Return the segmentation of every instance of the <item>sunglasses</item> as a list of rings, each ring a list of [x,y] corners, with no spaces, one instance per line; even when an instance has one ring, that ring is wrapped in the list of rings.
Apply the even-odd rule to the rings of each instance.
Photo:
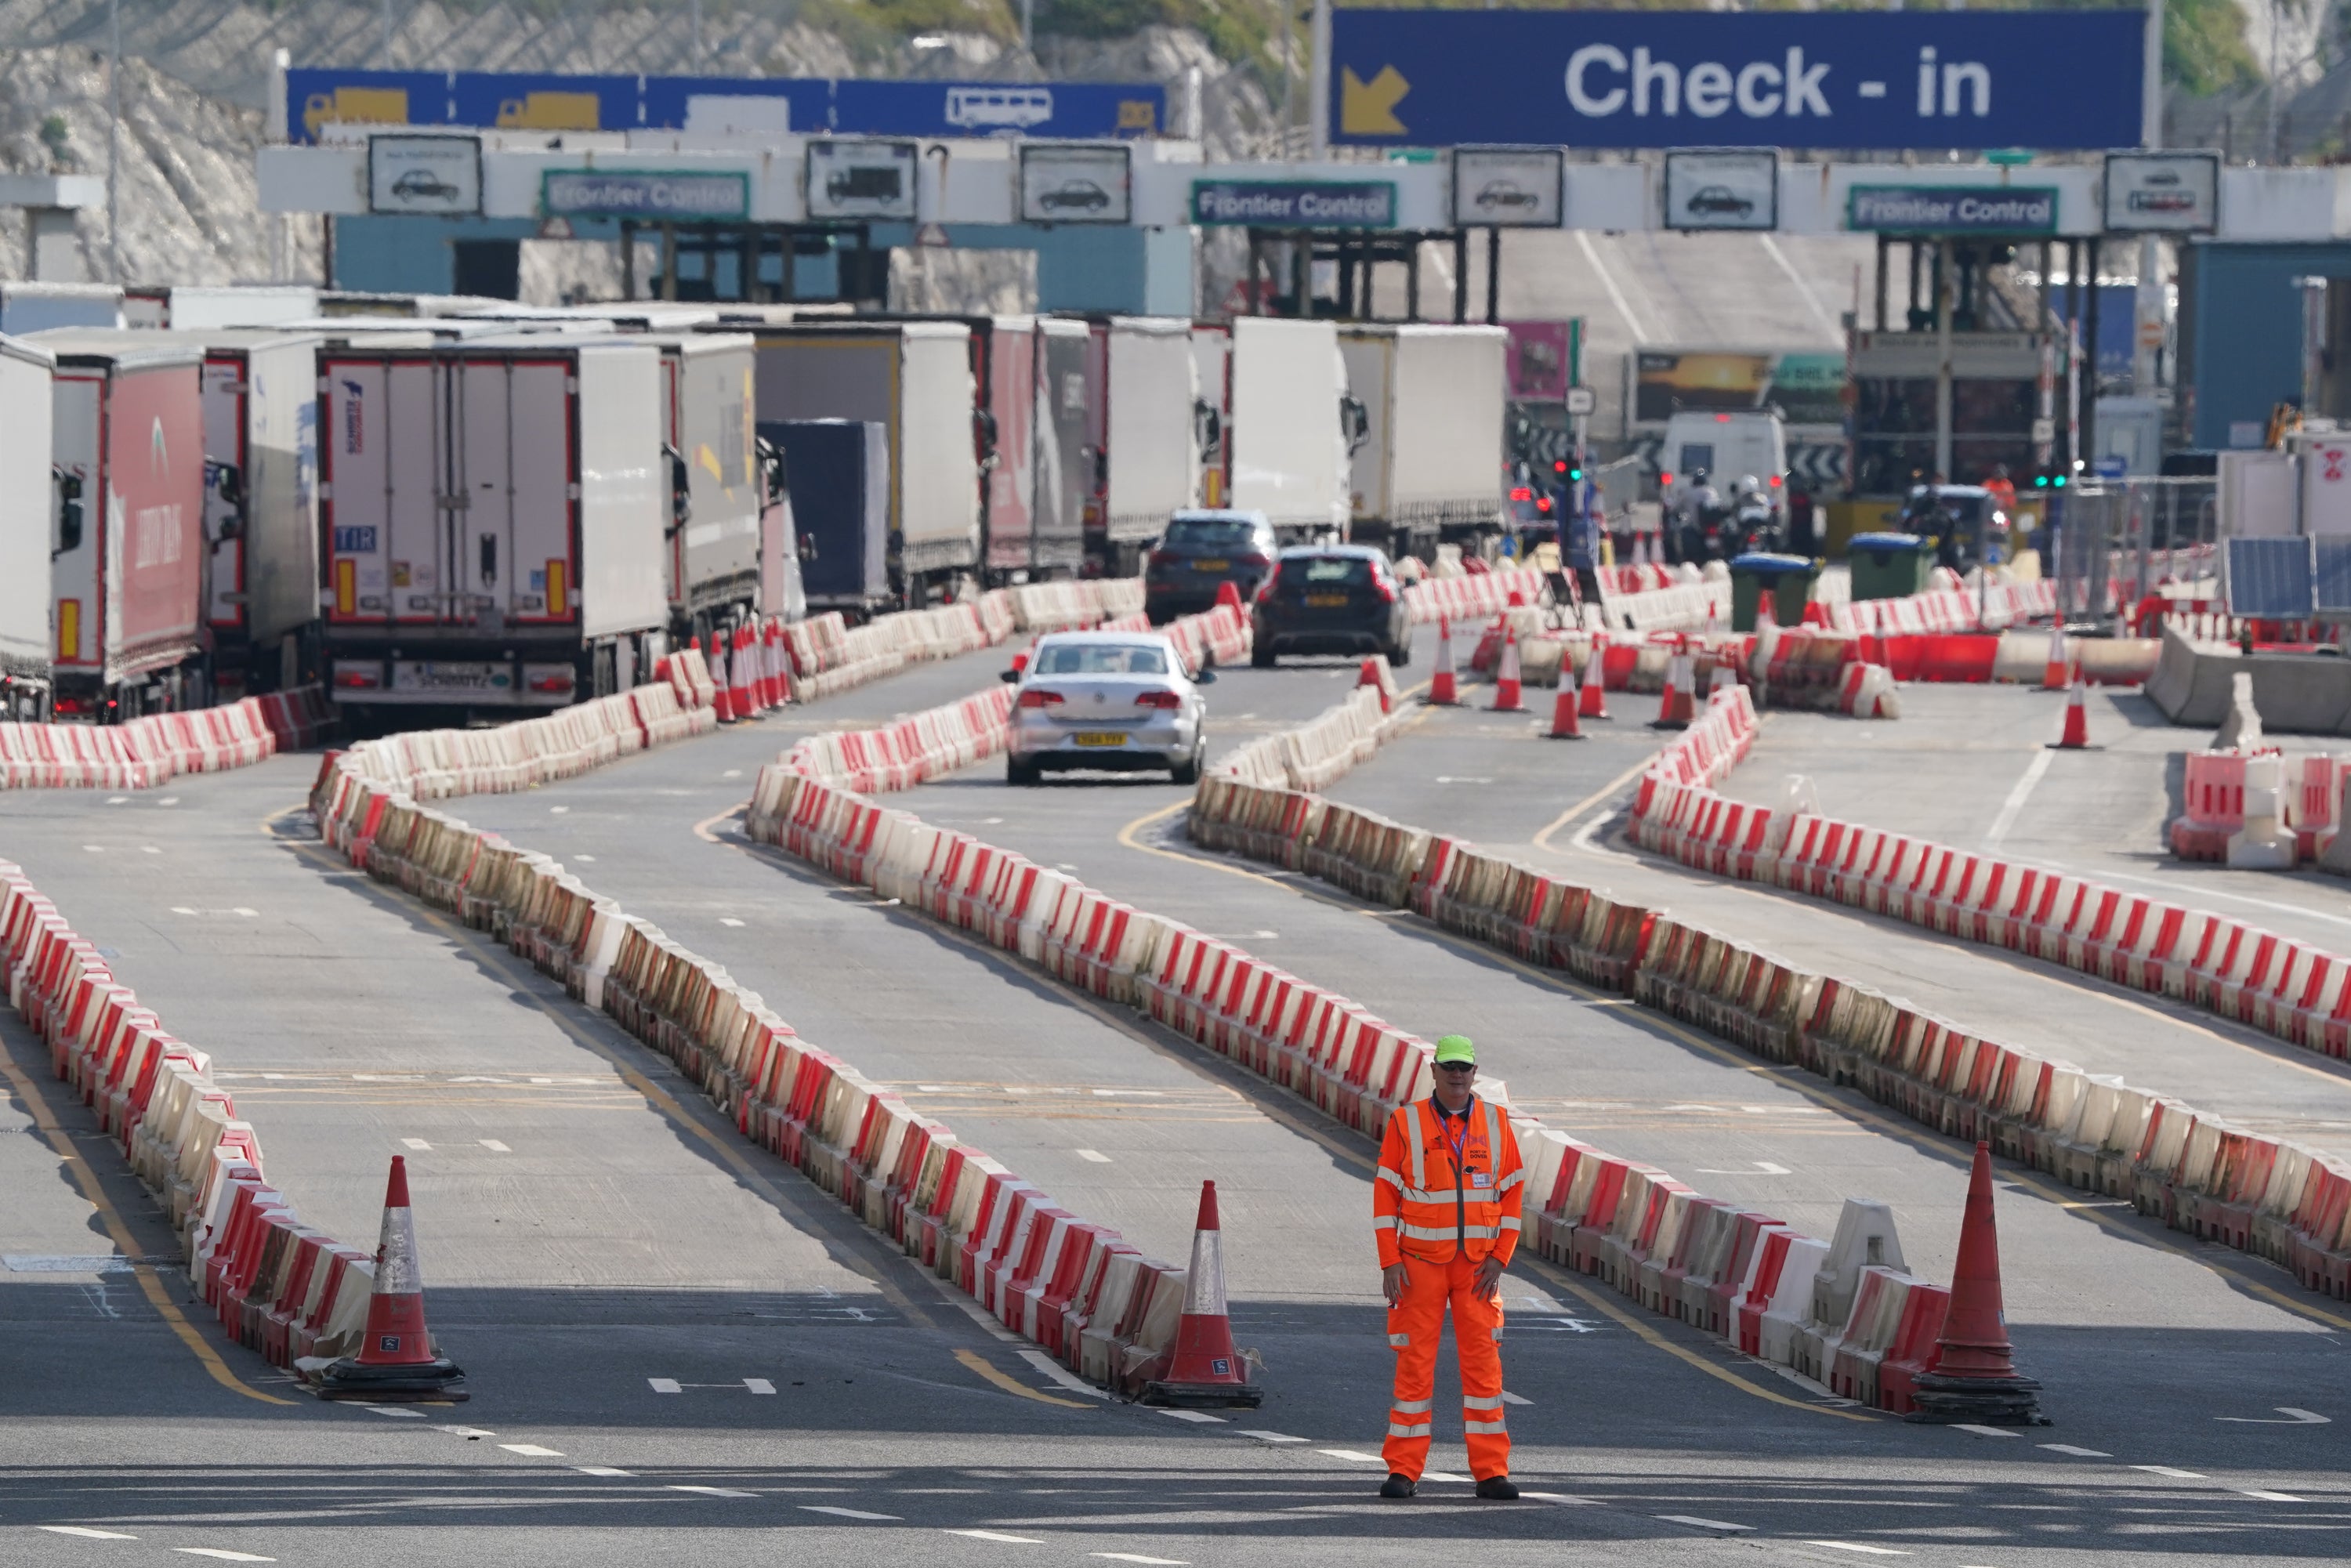
[[[1468,1062],[1447,1062],[1435,1064],[1436,1071],[1447,1071],[1472,1072],[1476,1071],[1476,1064]]]

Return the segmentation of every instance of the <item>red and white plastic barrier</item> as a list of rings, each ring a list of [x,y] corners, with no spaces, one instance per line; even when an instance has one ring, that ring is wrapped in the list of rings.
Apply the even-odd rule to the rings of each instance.
[[[144,789],[181,775],[246,767],[281,750],[301,749],[319,743],[334,720],[316,686],[244,699],[220,706],[148,716],[115,726],[0,723],[0,789],[52,788]]]

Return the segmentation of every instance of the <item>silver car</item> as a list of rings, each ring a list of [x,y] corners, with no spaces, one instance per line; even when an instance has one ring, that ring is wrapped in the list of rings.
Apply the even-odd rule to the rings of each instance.
[[[1206,743],[1205,702],[1198,687],[1214,681],[1213,671],[1189,671],[1170,638],[1154,633],[1080,632],[1049,634],[1035,644],[1024,671],[1007,671],[1002,678],[1017,685],[1007,767],[1008,783],[1033,784],[1046,769],[1088,768],[1119,770],[1170,770],[1178,785],[1197,782]]]

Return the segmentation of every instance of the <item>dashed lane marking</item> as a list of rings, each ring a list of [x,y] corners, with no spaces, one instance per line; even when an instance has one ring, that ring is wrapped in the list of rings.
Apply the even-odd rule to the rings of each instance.
[[[1661,1520],[1696,1528],[1732,1531],[1751,1531],[1755,1527],[1740,1523],[1713,1520],[1702,1517],[1674,1514],[1663,1514],[1656,1516]]]
[[[1145,1565],[1149,1568],[1189,1568],[1188,1560],[1172,1560],[1134,1553],[1109,1552],[1090,1552],[1092,1557],[1118,1562]]]
[[[1158,1413],[1174,1419],[1193,1423],[1222,1423],[1227,1419],[1200,1411],[1175,1408],[1161,1408]]]
[[[832,1505],[799,1505],[801,1511],[811,1511],[861,1521],[902,1521],[901,1517]]]
[[[2022,1435],[2017,1432],[1986,1425],[1959,1423],[1951,1425],[1951,1430],[1967,1432],[1979,1437],[2000,1438],[2016,1438]]]
[[[403,1137],[401,1141],[404,1146],[412,1150],[430,1152],[432,1145],[427,1140],[414,1137]]]
[[[576,1466],[572,1468],[580,1473],[601,1478],[626,1478],[634,1476],[635,1472],[618,1468],[603,1466]]]
[[[2105,1458],[2113,1457],[2110,1453],[2087,1448],[2060,1443],[2043,1443],[2036,1446],[2042,1449],[2077,1457]]]
[[[2300,1496],[2265,1490],[2235,1488],[2241,1495],[2260,1500],[2293,1503],[2302,1503],[2310,1500]]]
[[[983,1529],[948,1529],[943,1532],[968,1538],[1009,1543],[1034,1544],[1044,1544],[1042,1538],[1035,1538]]]
[[[704,1485],[684,1484],[670,1484],[664,1490],[717,1497],[740,1498],[758,1497],[758,1493],[747,1490]]]
[[[2174,1479],[2210,1479],[2205,1473],[2161,1465],[2139,1464],[2126,1467],[2137,1470]]]
[[[460,1425],[445,1425],[436,1428],[445,1433],[471,1440],[495,1437],[496,1433],[486,1429]]]
[[[1365,1453],[1358,1450],[1325,1448],[1315,1450],[1320,1454],[1343,1460],[1360,1462],[1384,1463],[1381,1456]]]
[[[1112,1157],[1089,1148],[1080,1148],[1073,1151],[1081,1157],[1092,1163],[1114,1163]]]
[[[425,1418],[423,1412],[398,1406],[360,1404],[355,1406],[381,1416],[394,1418],[408,1418],[422,1419]]]
[[[1235,1435],[1247,1436],[1270,1443],[1281,1444],[1309,1442],[1308,1438],[1261,1429],[1238,1429]]]
[[[481,1146],[496,1153],[512,1153],[511,1148],[504,1142],[495,1139],[477,1140]]]
[[[107,1540],[137,1540],[135,1535],[89,1527],[68,1525],[43,1525],[37,1528],[48,1532],[81,1538]]]
[[[2331,1424],[2330,1418],[2305,1409],[2281,1406],[2273,1408],[2285,1420],[2278,1420],[2269,1417],[2219,1416],[2214,1419],[2229,1423],[2305,1426],[2316,1426]]]
[[[774,1396],[777,1391],[773,1383],[769,1379],[756,1377],[746,1377],[742,1381],[748,1392],[754,1395],[764,1396]]]
[[[1804,1544],[1824,1548],[1874,1555],[1911,1555],[1910,1552],[1864,1543],[1828,1540],[1805,1541]]]
[[[1527,1491],[1520,1494],[1524,1498],[1561,1506],[1601,1506],[1598,1500],[1568,1494],[1562,1494],[1545,1491]]]
[[[524,1457],[541,1458],[564,1458],[561,1452],[540,1445],[523,1443],[498,1444],[501,1448]]]
[[[178,1547],[173,1549],[176,1552],[219,1560],[251,1563],[274,1563],[278,1560],[270,1557],[225,1549],[196,1547]]]
[[[744,928],[747,923],[738,918],[721,916],[718,921],[722,925],[733,928]]]
[[[660,1377],[648,1377],[647,1381],[653,1392],[666,1395],[675,1395],[683,1393],[683,1384],[677,1380]]]

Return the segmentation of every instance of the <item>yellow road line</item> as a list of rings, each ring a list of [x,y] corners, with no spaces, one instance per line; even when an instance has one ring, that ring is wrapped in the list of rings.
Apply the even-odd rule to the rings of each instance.
[[[1564,811],[1533,837],[1532,843],[1537,849],[1552,850],[1551,838],[1585,812],[1616,794],[1651,764],[1655,758],[1645,757],[1594,792]]]
[[[12,1061],[0,1056],[0,1068],[26,1103],[39,1132],[72,1174],[76,1186],[97,1211],[114,1247],[130,1263],[141,1291],[153,1308],[218,1385],[247,1398],[269,1405],[290,1406],[298,1403],[258,1391],[243,1383],[167,1293],[155,1268],[138,1260],[142,1253],[127,1225],[62,1127],[39,1086]]]
[[[953,1353],[956,1359],[966,1367],[1002,1391],[1041,1403],[1070,1409],[1088,1410],[1096,1409],[1095,1406],[1046,1395],[1021,1383],[1000,1370],[977,1353],[967,1348],[957,1348]]]

